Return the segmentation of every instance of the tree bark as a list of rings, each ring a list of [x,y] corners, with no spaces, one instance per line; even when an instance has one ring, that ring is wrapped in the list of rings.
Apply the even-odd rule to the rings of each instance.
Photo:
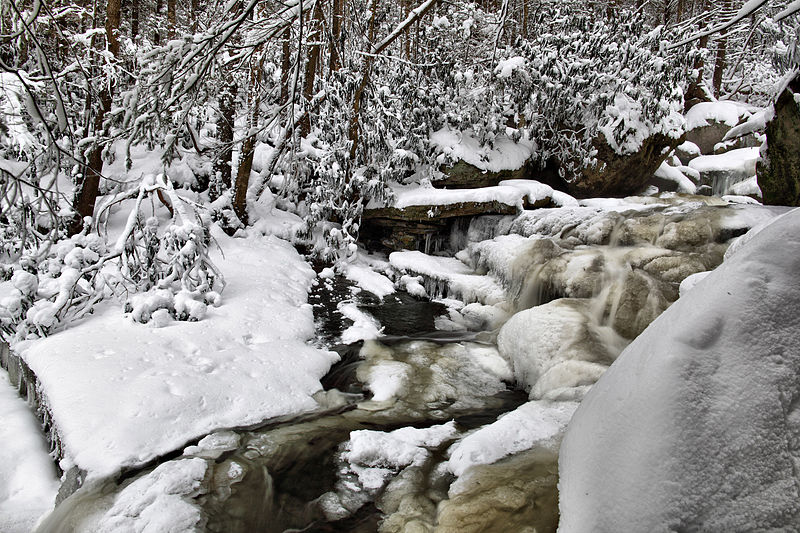
[[[131,0],[131,32],[132,38],[137,38],[139,31],[140,17],[139,4],[139,0]]]
[[[343,10],[345,0],[332,0],[332,23],[331,30],[332,40],[330,48],[330,56],[329,67],[331,72],[338,71],[341,66],[341,60],[340,55],[342,48],[342,32]]]
[[[233,134],[233,129],[235,117],[235,104],[237,89],[237,84],[233,83],[223,89],[219,99],[220,113],[217,123],[217,139],[219,151],[213,165],[213,171],[215,176],[209,194],[212,200],[218,198],[224,190],[231,189]]]
[[[102,156],[103,146],[99,141],[95,141],[83,169],[83,175],[78,181],[73,201],[73,209],[79,217],[72,222],[68,230],[71,235],[80,232],[83,226],[83,218],[93,216],[103,167],[103,160]],[[115,58],[119,56],[120,45],[117,33],[119,29],[121,16],[121,0],[108,0],[106,7],[106,20],[105,24],[106,44],[107,49]],[[98,98],[98,103],[92,122],[92,132],[96,138],[103,134],[105,117],[112,107],[113,87],[109,81],[102,85]]]
[[[176,32],[176,0],[167,0],[167,11],[168,33],[168,39],[171,40],[175,38]]]
[[[261,99],[260,94],[264,58],[263,56],[257,61],[252,58],[250,69],[250,86],[248,92],[248,104],[250,111],[248,117],[248,131],[240,152],[240,159],[234,186],[233,209],[238,218],[244,225],[248,224],[246,200],[252,168],[256,137],[251,131],[258,125]]]

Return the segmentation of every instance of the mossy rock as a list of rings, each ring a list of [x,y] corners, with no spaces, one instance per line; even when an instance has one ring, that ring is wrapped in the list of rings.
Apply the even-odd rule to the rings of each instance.
[[[774,118],[766,125],[767,143],[766,158],[757,165],[757,180],[762,192],[764,204],[773,205],[800,206],[800,76],[797,76],[782,93],[774,106],[775,110]]]

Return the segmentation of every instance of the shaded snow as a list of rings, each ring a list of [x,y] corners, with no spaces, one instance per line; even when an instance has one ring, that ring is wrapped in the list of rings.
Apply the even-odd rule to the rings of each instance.
[[[6,371],[0,370],[0,411],[2,418],[0,425],[0,485],[0,529],[5,533],[26,533],[30,531],[41,516],[53,508],[59,484],[55,468],[40,430],[38,422],[26,402],[18,396],[16,389],[11,386]]]

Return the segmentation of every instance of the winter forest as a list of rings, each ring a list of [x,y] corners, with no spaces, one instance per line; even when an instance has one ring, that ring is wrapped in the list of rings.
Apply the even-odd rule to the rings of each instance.
[[[0,0],[0,533],[504,532],[799,531],[800,527],[800,176],[800,0],[142,0]]]

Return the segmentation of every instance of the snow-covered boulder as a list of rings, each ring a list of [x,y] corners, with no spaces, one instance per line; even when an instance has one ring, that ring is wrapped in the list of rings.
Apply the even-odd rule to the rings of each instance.
[[[702,102],[695,105],[686,113],[686,140],[698,146],[702,154],[713,154],[716,145],[722,142],[729,130],[747,118],[752,114],[749,107],[741,103],[729,101],[720,101],[716,102]]]
[[[730,253],[722,265],[691,289],[632,343],[588,393],[569,426],[560,451],[560,529],[563,533],[610,531],[792,531],[800,529],[800,477],[797,467],[800,456],[800,337],[800,284],[796,283],[800,265],[800,209],[781,216]]]
[[[589,302],[581,299],[561,299],[517,313],[503,326],[498,336],[498,345],[500,352],[511,364],[515,379],[529,393],[532,399],[570,399],[581,398],[586,391],[603,373],[619,351],[607,343],[599,329],[591,324]]]

